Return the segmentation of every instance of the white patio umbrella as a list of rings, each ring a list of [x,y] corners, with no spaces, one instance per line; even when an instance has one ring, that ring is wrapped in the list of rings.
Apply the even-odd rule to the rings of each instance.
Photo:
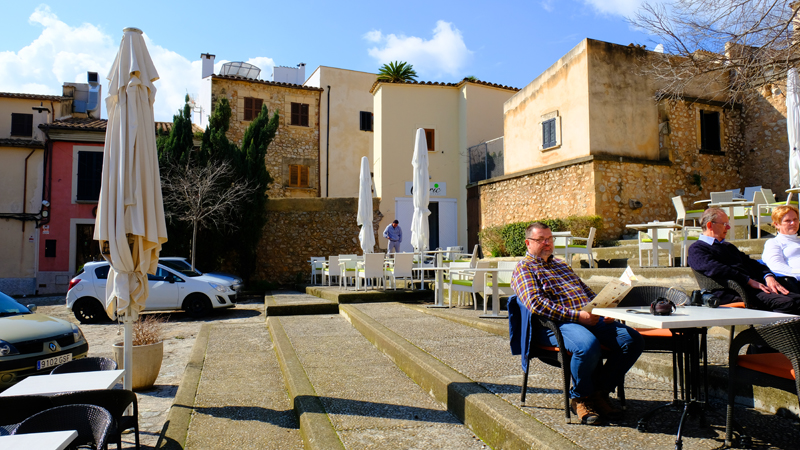
[[[368,159],[365,155],[361,161],[360,181],[357,219],[357,223],[361,228],[359,235],[359,239],[362,251],[365,254],[374,252],[375,241],[372,218],[373,218],[373,206],[372,199],[371,178]]]
[[[430,196],[430,184],[428,170],[428,157],[427,144],[424,129],[420,128],[416,130],[416,139],[412,161],[413,173],[412,183],[414,212],[411,225],[411,243],[415,252],[420,252],[428,249],[429,241],[429,231],[428,216],[431,214],[428,208]]]
[[[797,71],[794,67],[788,70],[787,81],[786,105],[787,109],[787,130],[789,145],[789,165],[790,187],[793,188],[800,187],[800,89]]]
[[[147,50],[141,29],[125,28],[118,53],[107,78],[109,82],[106,103],[108,119],[105,141],[101,190],[97,208],[94,239],[98,240],[104,256],[111,266],[106,287],[106,309],[110,316],[122,314],[124,323],[124,387],[131,390],[132,350],[132,324],[145,304],[148,294],[147,273],[155,274],[161,245],[167,240],[156,146],[153,106],[156,90],[152,83],[159,77]]]

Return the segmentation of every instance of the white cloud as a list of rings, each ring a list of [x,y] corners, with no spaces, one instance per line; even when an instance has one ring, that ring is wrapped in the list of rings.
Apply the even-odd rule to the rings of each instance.
[[[61,87],[64,82],[86,82],[86,71],[98,72],[103,88],[103,98],[108,94],[106,77],[118,50],[121,34],[113,37],[107,34],[99,27],[86,23],[76,27],[67,24],[60,20],[46,4],[36,8],[29,18],[29,24],[42,28],[41,34],[32,42],[18,51],[0,51],[0,91],[60,95],[62,91]],[[154,107],[156,121],[171,121],[173,116],[184,105],[184,98],[187,93],[194,95],[199,94],[201,74],[201,61],[189,59],[155,43],[145,33],[145,41],[160,77],[155,83],[157,93]],[[272,58],[256,57],[248,61],[262,69],[262,78],[268,77],[274,64]],[[216,63],[216,74],[224,61]],[[108,116],[103,102],[103,118]]]
[[[382,64],[394,61],[405,61],[411,63],[421,77],[439,77],[445,74],[458,77],[464,76],[463,70],[470,60],[473,53],[466,47],[461,32],[450,23],[439,20],[433,32],[433,37],[427,40],[419,37],[392,34],[384,35],[379,31],[374,30],[365,34],[364,38],[380,45],[368,50],[368,54]]]
[[[544,9],[549,12],[552,12],[554,9],[554,0],[542,0],[540,3],[543,9]]]
[[[625,17],[631,17],[638,10],[645,0],[583,0],[584,3],[592,7],[600,13],[611,15],[617,15]]]

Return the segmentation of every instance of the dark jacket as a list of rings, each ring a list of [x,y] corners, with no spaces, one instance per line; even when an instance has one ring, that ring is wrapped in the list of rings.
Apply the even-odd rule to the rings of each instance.
[[[750,278],[765,284],[765,275],[772,275],[768,268],[741,251],[734,245],[728,242],[717,243],[710,245],[702,241],[697,241],[688,248],[688,263],[691,268],[710,278],[717,280],[733,280],[746,287]]]
[[[521,365],[523,371],[527,371],[532,330],[531,318],[533,313],[524,306],[520,304],[516,295],[510,297],[507,302],[509,326],[509,330],[510,346],[512,355],[521,355]]]

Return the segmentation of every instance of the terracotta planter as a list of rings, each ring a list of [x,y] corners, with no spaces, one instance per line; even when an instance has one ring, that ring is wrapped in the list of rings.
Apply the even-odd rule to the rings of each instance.
[[[153,386],[159,374],[163,356],[163,340],[154,344],[133,346],[133,353],[132,358],[133,362],[132,385],[132,390],[140,390],[147,389]],[[124,369],[123,358],[123,343],[120,342],[113,345],[114,358],[117,363],[119,369]]]

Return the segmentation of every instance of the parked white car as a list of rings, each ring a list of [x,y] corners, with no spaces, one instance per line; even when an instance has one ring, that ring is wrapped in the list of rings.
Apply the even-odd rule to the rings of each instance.
[[[202,272],[197,269],[198,268],[192,269],[191,264],[185,257],[165,257],[163,256],[159,258],[159,262],[169,268],[177,271],[181,273],[186,273],[195,272],[200,275],[203,275],[219,279],[223,282],[229,282],[238,295],[244,286],[242,278],[231,274],[220,272]]]
[[[236,294],[230,282],[191,271],[177,271],[159,263],[156,274],[148,275],[149,293],[144,311],[173,310],[182,309],[194,317],[206,316],[212,309],[234,307],[236,302]],[[96,323],[109,320],[103,304],[107,279],[110,267],[107,261],[86,263],[81,271],[70,282],[66,298],[66,305],[81,323]]]

